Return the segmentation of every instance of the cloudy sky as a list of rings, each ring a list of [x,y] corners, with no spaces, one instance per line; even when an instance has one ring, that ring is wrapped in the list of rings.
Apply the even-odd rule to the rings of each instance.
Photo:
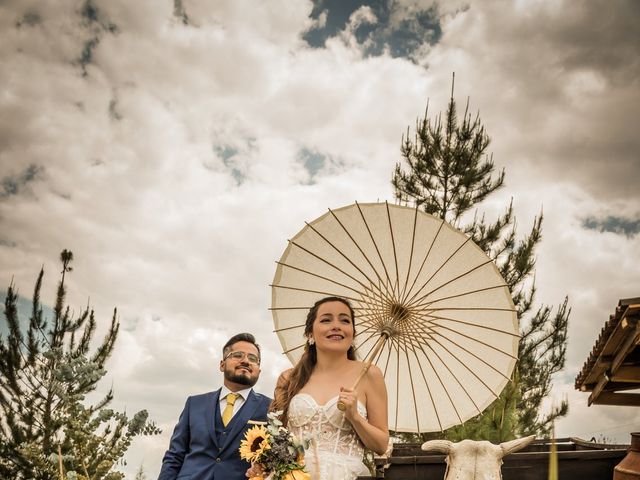
[[[621,298],[640,296],[640,168],[637,120],[640,113],[640,3],[634,1],[506,1],[350,0],[302,1],[100,0],[80,1],[6,0],[0,3],[0,285],[12,282],[29,298],[40,266],[46,271],[43,299],[53,301],[59,269],[57,258],[63,247],[72,250],[76,259],[68,281],[70,305],[78,312],[89,300],[105,328],[116,305],[123,328],[103,388],[114,385],[117,408],[133,412],[145,407],[165,432],[160,437],[139,439],[128,453],[128,473],[142,465],[153,479],[186,396],[218,387],[221,344],[240,329],[254,331],[264,348],[264,368],[259,390],[270,395],[278,373],[288,365],[271,326],[269,284],[286,243],[306,222],[347,203],[394,200],[390,177],[399,155],[400,136],[423,114],[428,99],[433,115],[445,108],[455,71],[455,96],[462,107],[469,98],[471,111],[478,111],[492,141],[490,148],[496,167],[506,169],[506,184],[480,207],[492,219],[513,199],[520,233],[529,230],[536,215],[544,211],[544,230],[537,263],[538,304],[559,305],[568,294],[571,308],[566,370],[556,378],[553,397],[570,399],[570,414],[556,426],[558,436],[603,436],[623,442],[640,426],[640,410],[615,407],[586,407],[587,395],[574,391],[573,383],[602,326]]]

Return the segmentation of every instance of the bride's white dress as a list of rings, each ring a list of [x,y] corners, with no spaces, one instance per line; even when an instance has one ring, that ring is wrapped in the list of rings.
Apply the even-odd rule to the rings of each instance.
[[[363,462],[364,446],[342,411],[337,408],[338,396],[334,397],[324,405],[318,405],[314,398],[307,394],[299,393],[293,397],[290,403],[288,415],[288,429],[299,438],[305,438],[313,440],[305,455],[306,469],[311,475],[312,480],[354,480],[358,475],[366,476],[371,474]],[[366,418],[366,407],[358,401],[358,412]]]

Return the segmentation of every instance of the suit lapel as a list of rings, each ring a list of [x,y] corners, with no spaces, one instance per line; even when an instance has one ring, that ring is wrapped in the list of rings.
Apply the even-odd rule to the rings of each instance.
[[[216,435],[215,426],[215,409],[218,408],[219,410],[219,396],[222,389],[219,389],[211,393],[211,401],[207,403],[206,407],[205,416],[209,433],[213,443],[217,448],[219,447]]]
[[[252,390],[251,390],[246,401],[244,403],[240,410],[233,416],[231,423],[231,429],[228,433],[225,440],[222,445],[223,450],[233,443],[233,441],[243,429],[249,419],[251,419],[257,408],[259,403],[256,396]]]

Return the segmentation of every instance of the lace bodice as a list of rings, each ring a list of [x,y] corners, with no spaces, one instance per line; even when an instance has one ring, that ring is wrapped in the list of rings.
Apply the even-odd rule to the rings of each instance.
[[[301,393],[294,396],[291,401],[288,414],[288,426],[291,432],[299,438],[311,439],[312,443],[305,456],[308,468],[314,480],[318,479],[327,480],[352,479],[359,475],[368,475],[368,471],[362,462],[364,447],[349,421],[345,418],[344,413],[337,408],[338,397],[331,398],[325,405],[320,405],[308,394]],[[367,413],[364,405],[358,401],[358,412],[365,417]]]

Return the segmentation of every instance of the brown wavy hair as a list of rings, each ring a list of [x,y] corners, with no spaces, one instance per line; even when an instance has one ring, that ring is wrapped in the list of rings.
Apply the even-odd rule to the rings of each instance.
[[[316,345],[308,343],[308,338],[312,332],[313,324],[317,316],[318,310],[321,305],[328,302],[339,301],[348,307],[351,315],[355,338],[355,312],[349,301],[341,297],[331,296],[320,299],[312,306],[307,315],[305,326],[304,335],[307,339],[304,348],[304,352],[298,362],[291,371],[286,379],[282,374],[276,386],[274,394],[274,399],[270,407],[270,411],[282,411],[281,418],[282,422],[286,427],[288,420],[288,413],[290,401],[307,383],[314,369],[317,362],[317,354]],[[347,358],[351,360],[356,360],[356,353],[352,344],[347,352]]]

